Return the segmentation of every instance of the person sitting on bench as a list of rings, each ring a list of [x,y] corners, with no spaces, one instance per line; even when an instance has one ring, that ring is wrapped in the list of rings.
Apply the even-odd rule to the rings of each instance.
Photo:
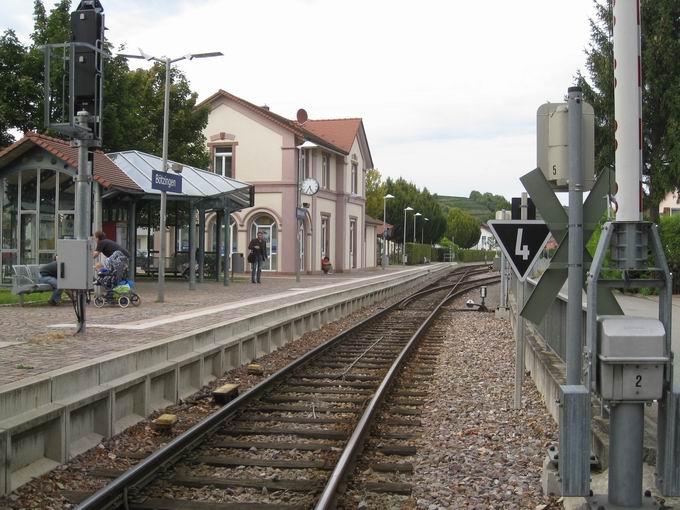
[[[60,305],[62,291],[58,289],[57,276],[57,261],[55,256],[55,260],[49,263],[42,265],[39,270],[40,276],[38,282],[51,285],[54,290],[51,297],[47,302],[51,305]]]
[[[326,256],[322,258],[321,263],[321,268],[325,275],[326,274],[332,273],[333,266],[331,264],[328,256]]]

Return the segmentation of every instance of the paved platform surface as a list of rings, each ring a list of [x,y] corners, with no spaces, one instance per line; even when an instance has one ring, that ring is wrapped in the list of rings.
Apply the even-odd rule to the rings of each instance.
[[[72,336],[75,329],[75,314],[69,302],[64,302],[59,306],[35,305],[0,307],[0,385],[13,382],[133,347],[227,320],[297,302],[384,279],[389,279],[422,270],[422,266],[411,267],[396,266],[385,269],[327,275],[302,275],[299,284],[293,276],[269,276],[263,273],[262,284],[252,284],[249,279],[238,279],[226,287],[220,282],[205,282],[197,285],[197,289],[191,292],[186,281],[166,281],[165,303],[156,303],[157,289],[155,281],[138,281],[135,288],[143,302],[140,307],[121,308],[117,306],[109,306],[99,309],[90,304],[87,309],[87,331],[85,335]]]

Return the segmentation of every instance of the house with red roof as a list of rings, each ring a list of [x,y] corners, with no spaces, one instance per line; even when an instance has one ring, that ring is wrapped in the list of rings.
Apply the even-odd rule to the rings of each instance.
[[[230,230],[232,253],[245,253],[248,243],[260,230],[264,233],[270,249],[270,256],[264,269],[282,273],[321,271],[321,258],[328,256],[336,271],[351,271],[376,266],[376,223],[367,220],[365,210],[365,176],[373,162],[362,118],[326,119],[311,119],[303,109],[299,110],[295,120],[288,119],[271,111],[267,106],[258,106],[223,90],[219,90],[200,104],[209,107],[208,123],[204,131],[211,154],[211,171],[255,185],[254,206],[231,214]]]

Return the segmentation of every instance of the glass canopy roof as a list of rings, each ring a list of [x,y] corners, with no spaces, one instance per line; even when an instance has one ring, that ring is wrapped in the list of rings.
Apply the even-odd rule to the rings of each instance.
[[[182,189],[181,193],[168,192],[168,198],[207,199],[228,198],[236,204],[244,208],[251,206],[251,193],[252,185],[211,172],[168,160],[168,168],[181,167]],[[160,191],[152,188],[152,170],[162,171],[162,159],[156,156],[137,151],[123,151],[106,154],[114,163],[148,195],[160,195]]]

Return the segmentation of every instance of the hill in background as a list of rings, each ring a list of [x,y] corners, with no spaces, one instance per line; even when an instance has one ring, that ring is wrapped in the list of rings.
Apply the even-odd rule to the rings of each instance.
[[[510,209],[510,203],[503,197],[499,195],[493,195],[490,193],[480,193],[474,190],[469,197],[462,197],[437,195],[437,199],[442,207],[446,215],[449,209],[457,208],[468,214],[472,215],[481,222],[485,222],[491,219],[495,218],[495,213],[497,210]]]

